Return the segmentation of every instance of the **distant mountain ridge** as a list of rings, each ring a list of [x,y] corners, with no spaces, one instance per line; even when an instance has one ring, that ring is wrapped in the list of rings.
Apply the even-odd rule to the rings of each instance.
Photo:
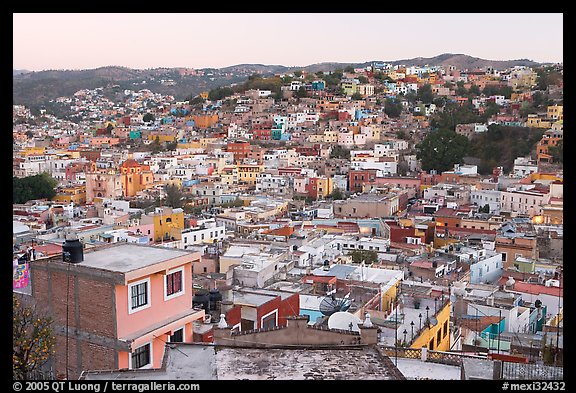
[[[281,65],[249,64],[241,64],[220,68],[203,68],[196,71],[204,71],[204,75],[183,75],[178,68],[133,69],[119,66],[108,66],[85,70],[51,70],[39,71],[13,70],[13,103],[26,105],[37,104],[62,96],[69,96],[80,89],[92,89],[112,84],[119,85],[120,88],[137,90],[143,88],[147,88],[154,92],[171,95],[180,100],[214,88],[242,82],[255,73],[264,76],[301,70],[313,73],[320,71],[332,71],[350,66],[357,68],[367,67],[376,62],[396,65],[419,66],[454,66],[458,69],[472,70],[489,67],[504,69],[516,66],[536,67],[542,64],[528,59],[510,60],[488,60],[461,54],[446,53],[430,58],[419,57],[410,59],[387,61],[376,60],[360,63],[325,62],[303,66],[288,67]],[[162,83],[164,79],[174,80],[177,84],[168,86]]]

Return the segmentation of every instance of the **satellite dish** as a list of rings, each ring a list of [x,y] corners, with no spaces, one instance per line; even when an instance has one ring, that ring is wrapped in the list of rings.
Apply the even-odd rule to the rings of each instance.
[[[322,314],[326,316],[330,316],[335,313],[348,310],[351,304],[351,299],[347,298],[348,297],[342,298],[337,298],[333,295],[331,296],[327,296],[320,302],[319,309]]]
[[[438,320],[434,317],[431,317],[430,319],[430,323],[432,326],[436,326],[438,324]]]
[[[331,329],[347,330],[350,331],[361,332],[358,326],[361,322],[359,318],[348,312],[340,311],[341,312],[336,312],[329,317],[328,322],[328,328]]]

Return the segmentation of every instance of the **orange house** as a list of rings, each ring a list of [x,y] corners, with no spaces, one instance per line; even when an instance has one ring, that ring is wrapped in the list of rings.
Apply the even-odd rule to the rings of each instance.
[[[152,183],[154,178],[149,166],[140,164],[136,160],[129,158],[118,167],[121,175],[122,187],[125,196],[128,197],[135,196],[137,192],[145,189],[148,184]]]
[[[56,375],[76,380],[83,370],[134,369],[160,368],[166,342],[193,342],[193,321],[204,319],[205,310],[192,308],[192,264],[200,260],[200,253],[129,243],[116,243],[112,245],[87,250],[77,262],[65,262],[61,255],[46,259],[38,259],[31,267],[32,297],[52,314],[56,339],[54,362]]]

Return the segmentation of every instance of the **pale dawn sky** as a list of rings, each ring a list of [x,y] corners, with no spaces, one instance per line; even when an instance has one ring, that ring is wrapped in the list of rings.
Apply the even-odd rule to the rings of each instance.
[[[464,54],[490,60],[528,59],[539,62],[563,62],[563,13],[199,13],[14,13],[13,18],[13,68],[34,71],[53,69],[88,69],[112,65],[141,69],[164,67],[219,68],[246,63],[292,66],[303,66],[324,62],[358,63],[375,60],[389,61],[422,57],[432,57],[444,53]]]

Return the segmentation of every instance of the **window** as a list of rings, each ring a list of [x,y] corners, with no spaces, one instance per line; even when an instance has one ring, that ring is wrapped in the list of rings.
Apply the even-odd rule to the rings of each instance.
[[[447,337],[446,336],[448,332],[448,320],[446,320],[443,325],[443,337]]]
[[[432,338],[429,343],[429,350],[433,350],[434,348],[434,338]]]
[[[440,346],[440,344],[442,336],[442,329],[439,328],[437,332],[436,343],[437,346]]]
[[[150,290],[150,279],[148,278],[128,285],[129,305],[129,312],[130,314],[134,312],[139,311],[150,306],[150,300],[149,296]]]
[[[136,349],[131,355],[130,369],[138,369],[143,368],[147,366],[151,367],[151,345],[152,344],[148,343]]]
[[[173,334],[168,337],[168,342],[184,342],[184,328],[180,328],[180,329],[174,331]]]
[[[165,300],[171,298],[184,294],[184,279],[183,274],[184,268],[182,267],[172,271],[169,271],[165,278]]]

